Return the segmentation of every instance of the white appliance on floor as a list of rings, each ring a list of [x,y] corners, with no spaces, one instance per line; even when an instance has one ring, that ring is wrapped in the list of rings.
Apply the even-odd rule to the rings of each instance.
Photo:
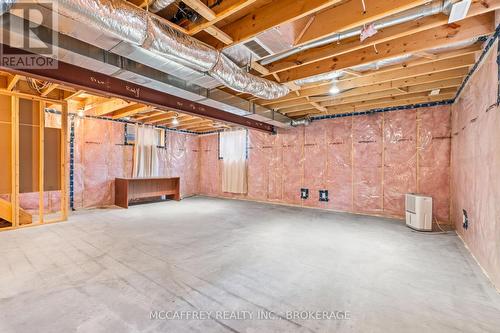
[[[410,193],[406,195],[405,205],[406,207],[406,225],[411,228],[416,230],[423,231],[432,231],[432,197],[425,196],[417,194]]]

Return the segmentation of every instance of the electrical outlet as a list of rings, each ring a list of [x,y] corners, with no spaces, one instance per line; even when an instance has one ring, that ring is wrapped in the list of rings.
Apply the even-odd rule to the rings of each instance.
[[[468,215],[466,210],[464,208],[463,210],[463,227],[466,231],[468,229],[469,225]]]
[[[323,202],[327,202],[329,201],[328,194],[328,190],[319,190],[319,201]]]
[[[301,199],[308,199],[309,197],[309,189],[303,188],[302,187],[300,194]]]

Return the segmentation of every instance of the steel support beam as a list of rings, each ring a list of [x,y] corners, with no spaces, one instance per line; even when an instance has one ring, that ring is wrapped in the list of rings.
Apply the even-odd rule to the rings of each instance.
[[[13,48],[4,44],[0,44],[1,50],[0,68],[9,72],[28,76],[58,84],[69,86],[74,88],[105,95],[111,97],[116,97],[131,101],[150,105],[160,109],[171,110],[175,110],[184,113],[242,126],[272,133],[274,129],[272,125],[234,114],[159,91],[87,69],[63,62],[57,61],[57,68],[37,68],[33,67],[25,68],[10,67],[8,56],[22,55],[35,55],[22,49]],[[36,55],[38,57],[44,56]]]

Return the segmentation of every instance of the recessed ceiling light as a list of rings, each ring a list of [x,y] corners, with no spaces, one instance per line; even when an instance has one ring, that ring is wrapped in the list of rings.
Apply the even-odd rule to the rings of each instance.
[[[336,86],[338,85],[333,84],[329,91],[329,93],[332,95],[336,95],[340,93],[340,89]]]
[[[435,89],[431,91],[429,95],[432,96],[434,96],[439,95],[440,91],[440,89]]]

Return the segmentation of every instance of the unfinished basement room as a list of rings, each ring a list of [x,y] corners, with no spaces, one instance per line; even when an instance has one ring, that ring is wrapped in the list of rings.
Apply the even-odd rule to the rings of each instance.
[[[90,333],[127,332],[272,333],[277,332],[366,333],[500,333],[500,0],[0,0],[0,333]]]

